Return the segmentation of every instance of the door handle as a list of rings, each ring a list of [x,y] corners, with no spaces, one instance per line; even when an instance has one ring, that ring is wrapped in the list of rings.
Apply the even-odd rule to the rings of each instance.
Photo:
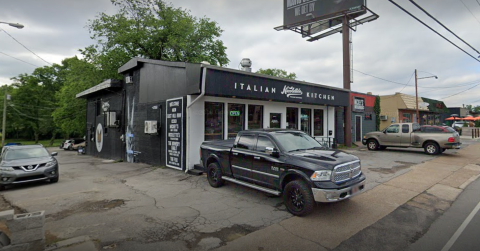
[[[262,158],[260,157],[255,156],[254,159],[259,160]]]
[[[239,154],[237,153],[231,153],[236,156]]]

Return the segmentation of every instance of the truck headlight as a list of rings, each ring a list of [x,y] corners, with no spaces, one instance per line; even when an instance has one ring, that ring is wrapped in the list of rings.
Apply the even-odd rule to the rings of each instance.
[[[0,171],[14,171],[13,167],[0,167]]]
[[[329,181],[331,179],[331,175],[332,171],[328,170],[322,170],[320,171],[315,171],[310,177],[312,181]]]

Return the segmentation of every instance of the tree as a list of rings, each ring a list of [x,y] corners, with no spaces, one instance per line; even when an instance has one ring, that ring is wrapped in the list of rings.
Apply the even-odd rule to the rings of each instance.
[[[76,57],[63,59],[62,63],[63,67],[60,74],[64,79],[64,85],[56,94],[56,98],[59,102],[58,108],[54,111],[52,115],[56,125],[60,128],[66,138],[73,136],[83,136],[85,133],[85,127],[86,115],[85,111],[86,103],[85,99],[77,99],[75,95],[81,92],[100,83],[104,77],[103,72],[98,69],[93,65]]]
[[[94,20],[90,20],[88,26],[93,39],[97,40],[98,44],[90,46],[81,51],[87,61],[93,63],[104,71],[108,71],[113,78],[118,78],[117,69],[133,57],[140,57],[152,59],[198,63],[207,60],[210,64],[223,66],[227,65],[229,61],[225,52],[226,48],[219,38],[223,32],[217,23],[205,17],[197,18],[190,15],[189,11],[174,7],[161,0],[111,0],[112,4],[116,5],[119,10],[117,14],[109,15],[102,13]]]
[[[256,73],[268,75],[283,78],[295,80],[296,78],[296,74],[292,72],[293,73],[287,73],[287,71],[280,69],[272,68],[264,69],[260,68]]]
[[[375,120],[376,127],[376,131],[379,131],[380,129],[380,116],[381,112],[380,101],[380,97],[378,96],[376,96],[374,106]]]

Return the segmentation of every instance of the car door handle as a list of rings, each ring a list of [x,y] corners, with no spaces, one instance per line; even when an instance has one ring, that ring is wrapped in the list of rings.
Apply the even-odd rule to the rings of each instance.
[[[237,153],[231,153],[236,156],[239,154]]]
[[[262,158],[260,157],[255,156],[254,159],[259,160]]]

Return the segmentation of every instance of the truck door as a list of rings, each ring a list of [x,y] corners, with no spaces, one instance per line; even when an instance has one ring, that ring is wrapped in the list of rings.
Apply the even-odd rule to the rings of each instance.
[[[410,134],[411,136],[410,124],[402,124],[401,129],[401,145],[404,146],[410,146],[411,142]]]
[[[386,145],[386,146],[390,145],[392,146],[397,145],[397,146],[401,144],[401,140],[400,125],[398,124],[394,124],[385,129],[385,133],[384,134],[380,136],[381,142],[380,144],[382,145]]]
[[[267,149],[271,149],[278,148],[270,138],[266,136],[259,135],[258,138],[253,158],[252,171],[252,177],[256,183],[260,183],[260,185],[266,186],[272,188],[277,188],[279,185],[280,167],[283,166],[281,161],[277,157],[273,157]]]
[[[256,138],[255,134],[241,134],[238,140],[232,149],[230,163],[231,161],[232,171],[235,178],[251,180],[251,169],[254,152],[254,148],[256,143]]]

